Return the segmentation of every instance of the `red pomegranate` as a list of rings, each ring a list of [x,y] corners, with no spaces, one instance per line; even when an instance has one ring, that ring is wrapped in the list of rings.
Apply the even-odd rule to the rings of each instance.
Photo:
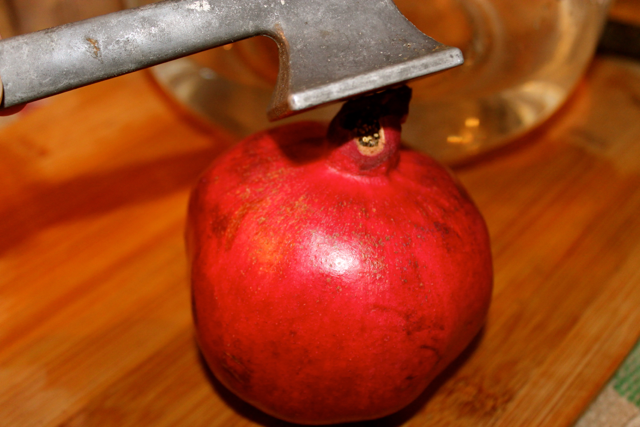
[[[213,374],[236,395],[275,417],[302,424],[326,424],[379,418],[399,410],[415,399],[444,367],[459,355],[481,328],[491,299],[492,267],[488,235],[483,219],[465,191],[446,169],[425,155],[401,147],[400,128],[408,107],[410,90],[405,87],[347,103],[328,127],[311,121],[287,125],[250,136],[220,158],[204,173],[191,197],[186,243],[191,261],[194,318],[201,350]]]

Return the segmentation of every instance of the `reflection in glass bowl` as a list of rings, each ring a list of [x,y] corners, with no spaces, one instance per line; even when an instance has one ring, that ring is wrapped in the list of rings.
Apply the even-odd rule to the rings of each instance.
[[[533,2],[506,0],[396,0],[397,7],[422,31],[441,42],[462,49],[466,59],[463,66],[414,81],[409,85],[415,90],[409,117],[403,130],[404,138],[408,145],[432,155],[445,163],[455,164],[510,141],[543,122],[561,106],[582,75],[592,56],[611,0],[540,0]],[[265,37],[256,37],[155,67],[151,70],[160,85],[173,97],[202,119],[225,127],[240,137],[275,124],[267,122],[265,114],[277,75],[278,61],[275,43]],[[329,120],[338,109],[334,104],[284,120]],[[146,1],[130,0],[131,5],[138,5]]]

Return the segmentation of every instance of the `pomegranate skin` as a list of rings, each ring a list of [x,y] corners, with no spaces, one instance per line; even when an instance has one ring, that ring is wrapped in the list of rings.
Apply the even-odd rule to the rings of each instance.
[[[194,189],[190,202],[187,231],[187,248],[191,263],[194,320],[200,348],[213,374],[235,394],[267,413],[284,420],[304,424],[328,424],[378,418],[400,410],[420,395],[439,372],[460,354],[482,327],[489,307],[492,288],[492,267],[488,233],[483,219],[465,191],[446,169],[422,154],[400,148],[400,118],[387,117],[380,120],[386,144],[379,163],[353,149],[358,140],[342,141],[340,126],[328,132],[325,125],[310,122],[296,123],[253,135],[216,160]]]

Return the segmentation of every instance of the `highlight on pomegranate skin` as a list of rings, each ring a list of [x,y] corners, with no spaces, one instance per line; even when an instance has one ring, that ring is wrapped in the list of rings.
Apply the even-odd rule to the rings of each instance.
[[[464,189],[448,170],[427,156],[401,146],[401,125],[407,114],[411,91],[405,86],[346,103],[329,126],[311,121],[289,124],[252,135],[217,159],[196,185],[190,201],[186,239],[191,266],[194,321],[201,350],[214,376],[236,395],[274,417],[302,424],[327,424],[379,418],[402,409],[422,393],[430,383],[470,342],[484,323],[492,295],[492,265],[488,233],[482,216]]]

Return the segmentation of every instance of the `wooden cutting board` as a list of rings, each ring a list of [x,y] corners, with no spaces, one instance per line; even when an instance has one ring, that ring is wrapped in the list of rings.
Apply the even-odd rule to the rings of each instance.
[[[220,130],[202,127],[177,110],[144,73],[137,73],[61,95],[37,105],[0,130],[0,426],[286,426],[234,398],[209,375],[198,354],[190,318],[189,287],[182,237],[188,191],[198,175],[234,139]],[[640,336],[640,64],[612,58],[598,58],[566,107],[541,129],[502,150],[456,170],[486,218],[492,238],[495,267],[495,294],[487,325],[469,349],[415,403],[401,413],[361,426],[571,426]]]

